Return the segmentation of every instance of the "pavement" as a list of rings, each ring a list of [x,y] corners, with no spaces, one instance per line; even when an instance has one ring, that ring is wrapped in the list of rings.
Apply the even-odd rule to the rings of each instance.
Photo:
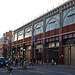
[[[75,75],[75,66],[70,65],[72,66],[68,65],[52,65],[46,64],[42,65],[38,64],[39,65],[27,66],[27,69],[23,70],[25,69],[22,69],[22,67],[18,66],[19,67],[15,66],[17,67],[12,67],[13,69],[12,73],[8,74],[10,73],[6,72],[8,71],[3,68],[0,68],[0,75]]]

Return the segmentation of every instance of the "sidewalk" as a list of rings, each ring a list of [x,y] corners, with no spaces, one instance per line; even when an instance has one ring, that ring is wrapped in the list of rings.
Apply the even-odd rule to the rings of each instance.
[[[52,68],[53,67],[58,68],[62,68],[71,69],[75,69],[75,65],[57,65],[45,64],[34,64],[33,66],[35,69],[35,67],[48,68]]]
[[[54,68],[58,68],[61,69],[59,68],[66,69],[74,69],[75,71],[75,66],[71,65],[57,65],[45,64],[35,64],[32,66],[27,66],[27,69],[35,69],[39,68],[44,69]],[[13,67],[13,66],[11,67],[15,70],[23,70],[23,67],[21,66],[17,66]]]
[[[11,67],[15,70],[23,70],[23,67],[21,66],[13,66]],[[38,67],[35,66],[27,66],[27,69],[34,69]]]
[[[71,69],[75,69],[75,65],[55,65],[56,67],[63,68]]]

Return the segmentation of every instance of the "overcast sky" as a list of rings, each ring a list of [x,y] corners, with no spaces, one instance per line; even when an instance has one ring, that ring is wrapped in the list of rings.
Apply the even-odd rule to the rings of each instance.
[[[42,15],[47,12],[56,7],[62,4],[67,1],[69,0],[0,0],[0,37],[1,37],[3,33],[9,31],[10,30],[14,30],[20,27],[34,19],[41,15]]]

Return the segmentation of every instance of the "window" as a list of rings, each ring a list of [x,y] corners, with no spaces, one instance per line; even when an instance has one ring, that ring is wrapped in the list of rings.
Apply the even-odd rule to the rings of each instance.
[[[75,33],[74,32],[73,37],[75,37]]]
[[[27,50],[31,50],[31,46],[29,46],[28,45]]]
[[[68,37],[68,35],[64,35],[63,38],[63,39],[67,39]]]
[[[51,42],[50,44],[49,42],[49,48],[53,47],[52,46]]]
[[[55,43],[52,43],[52,47],[55,47]]]
[[[23,39],[24,31],[25,30],[22,30],[18,32],[18,40]]]
[[[17,39],[17,33],[15,33],[14,36],[14,41],[18,40]]]
[[[40,22],[34,25],[34,35],[38,34],[43,32],[43,22]]]
[[[59,36],[58,36],[54,38],[56,39],[55,40],[59,41],[57,40],[59,40]]]
[[[44,46],[40,44],[36,46],[36,49],[42,49],[43,47]]]
[[[32,36],[32,26],[25,29],[25,37],[29,37]]]
[[[55,43],[49,43],[49,48],[51,48],[55,47]]]
[[[72,38],[73,36],[73,34],[68,34],[68,38]]]
[[[63,12],[64,14],[63,19],[64,23],[63,21],[63,26],[65,26],[75,23],[75,7],[68,9]]]
[[[56,23],[55,19],[52,19],[49,24],[50,26],[50,30],[56,29],[55,28]]]
[[[56,47],[59,47],[59,42],[56,42]]]
[[[47,31],[48,31],[60,28],[60,23],[59,25],[60,18],[58,13],[57,15],[47,18],[46,23],[46,27],[47,25],[46,30]]]

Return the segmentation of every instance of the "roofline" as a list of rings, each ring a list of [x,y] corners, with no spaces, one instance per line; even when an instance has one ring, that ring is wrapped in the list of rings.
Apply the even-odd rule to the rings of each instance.
[[[31,24],[33,22],[43,17],[57,9],[59,9],[66,4],[72,1],[73,0],[68,0],[70,1],[67,1],[61,5],[51,10],[44,14],[40,16],[35,19],[34,19],[31,21],[20,27],[13,31],[15,32],[26,26]]]

